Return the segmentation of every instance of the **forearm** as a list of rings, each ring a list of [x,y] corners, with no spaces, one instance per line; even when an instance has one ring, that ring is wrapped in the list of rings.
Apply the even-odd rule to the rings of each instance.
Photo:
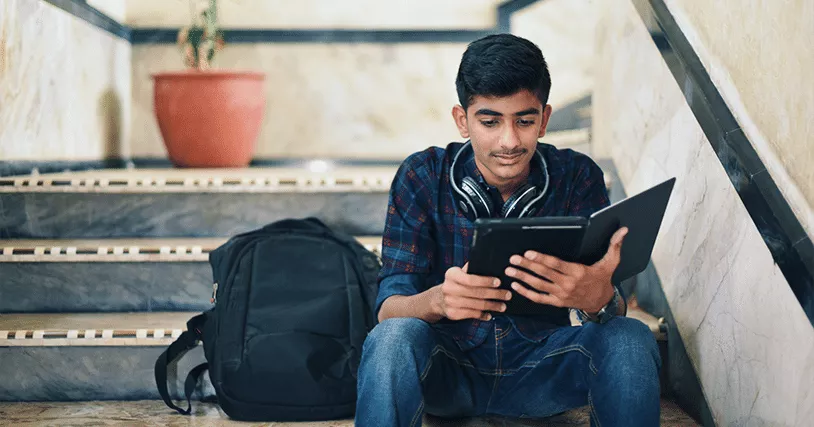
[[[399,295],[394,295],[388,298],[383,302],[379,312],[378,318],[379,322],[389,318],[408,317],[418,318],[430,323],[437,323],[442,317],[434,296],[437,292],[436,286],[418,294],[409,296]]]

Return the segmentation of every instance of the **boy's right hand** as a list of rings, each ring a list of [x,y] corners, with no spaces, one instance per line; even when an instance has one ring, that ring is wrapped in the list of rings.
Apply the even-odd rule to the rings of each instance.
[[[506,305],[502,302],[511,299],[511,291],[496,288],[500,285],[500,280],[494,277],[467,274],[468,262],[463,268],[453,267],[446,271],[444,282],[437,286],[436,301],[436,311],[441,315],[451,320],[473,319],[490,320],[491,316],[488,311],[499,312],[505,311]]]

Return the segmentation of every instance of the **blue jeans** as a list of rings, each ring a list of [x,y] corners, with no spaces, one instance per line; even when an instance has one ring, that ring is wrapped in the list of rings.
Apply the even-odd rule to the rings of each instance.
[[[543,418],[590,404],[591,426],[659,426],[660,408],[659,373],[661,362],[656,342],[650,329],[638,320],[618,316],[603,325],[591,323],[576,327],[560,327],[549,337],[537,342],[522,336],[505,317],[497,316],[494,320],[494,333],[480,346],[463,353],[450,336],[422,320],[414,318],[392,318],[379,323],[365,340],[358,376],[358,397],[355,425],[359,427],[420,426],[424,413],[449,418],[491,415],[525,418]]]

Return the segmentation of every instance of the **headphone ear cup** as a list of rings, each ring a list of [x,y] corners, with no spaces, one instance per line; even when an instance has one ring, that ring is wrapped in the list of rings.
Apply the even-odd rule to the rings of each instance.
[[[538,194],[537,188],[529,184],[524,184],[511,195],[504,204],[501,213],[504,218],[517,217],[524,209]]]
[[[469,217],[472,220],[479,218],[488,218],[492,216],[492,212],[494,212],[494,207],[488,194],[470,177],[467,176],[462,178],[461,189],[462,191],[467,194],[470,204],[470,211],[474,207],[473,217]]]

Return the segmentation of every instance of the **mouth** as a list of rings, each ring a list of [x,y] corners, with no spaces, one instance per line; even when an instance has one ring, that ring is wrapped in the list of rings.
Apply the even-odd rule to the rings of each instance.
[[[501,155],[497,155],[499,154],[494,155],[501,163],[506,164],[511,164],[515,163],[520,159],[522,158],[524,153],[514,153],[516,154]]]

